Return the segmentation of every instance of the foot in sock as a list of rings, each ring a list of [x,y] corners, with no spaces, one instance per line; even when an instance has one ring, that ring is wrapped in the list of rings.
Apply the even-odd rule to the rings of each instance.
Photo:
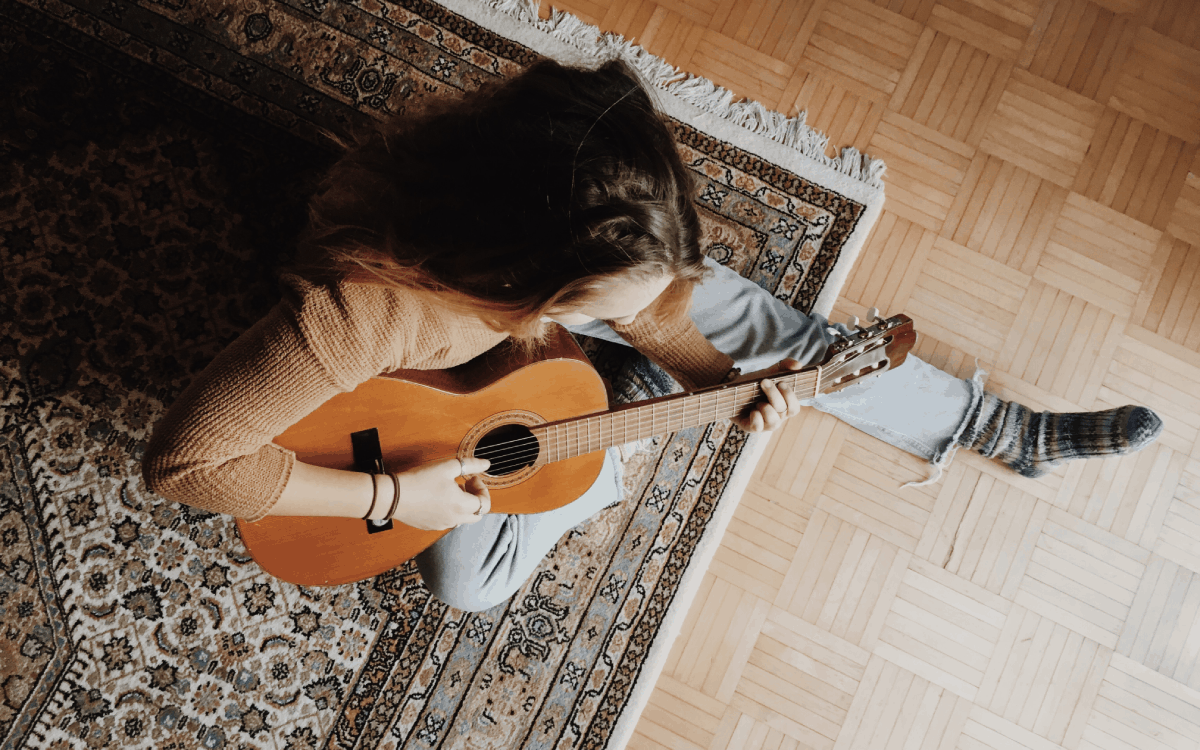
[[[993,394],[985,392],[978,412],[969,424],[958,444],[976,451],[988,458],[996,458],[1025,477],[1040,477],[1060,463],[1073,459],[1126,454],[1140,450],[1154,441],[1162,431],[1163,422],[1155,412],[1145,407],[1130,405],[1102,411],[1074,413],[1035,412],[1021,404],[1003,400]]]

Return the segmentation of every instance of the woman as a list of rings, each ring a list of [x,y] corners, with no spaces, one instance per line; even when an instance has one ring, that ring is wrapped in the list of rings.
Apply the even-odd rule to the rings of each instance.
[[[691,182],[667,128],[632,69],[617,61],[593,71],[569,69],[547,60],[513,79],[387,125],[360,138],[331,170],[312,201],[298,265],[283,276],[284,301],[210,363],[155,429],[143,465],[148,487],[169,499],[251,519],[277,514],[395,519],[421,529],[454,529],[416,559],[434,595],[464,610],[483,610],[511,596],[563,532],[620,498],[611,454],[597,483],[576,501],[549,513],[514,516],[490,513],[490,495],[477,475],[489,466],[483,459],[447,461],[380,476],[309,466],[270,441],[332,396],[391,369],[444,369],[469,360],[506,339],[533,349],[553,323],[634,345],[690,390],[737,376],[734,359],[789,370],[820,357],[829,342],[822,317],[806,317],[702,256]],[[1018,468],[1041,472],[1063,452],[1030,453],[1021,438],[1058,423],[982,393],[976,381],[961,381],[917,361],[877,380],[812,402],[873,434],[941,464],[958,444],[1003,455],[1017,446]],[[771,430],[801,407],[795,394],[766,383],[765,401],[735,420],[744,430]],[[1121,433],[1122,445],[1107,441],[1097,453],[1139,448],[1158,433],[1142,411],[1089,420]],[[901,391],[904,412],[880,407],[879,389]],[[463,489],[454,479],[471,475]]]

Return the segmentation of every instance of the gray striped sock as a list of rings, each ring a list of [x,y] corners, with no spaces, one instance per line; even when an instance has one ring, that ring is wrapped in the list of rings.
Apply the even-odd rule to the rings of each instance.
[[[996,458],[1025,477],[1040,477],[1064,461],[1098,456],[1128,454],[1142,449],[1154,441],[1162,431],[1163,422],[1155,412],[1145,407],[1129,405],[1103,411],[1070,413],[1036,412],[1020,404],[1002,399],[985,391],[978,413],[973,417],[958,444],[976,451],[988,458]]]

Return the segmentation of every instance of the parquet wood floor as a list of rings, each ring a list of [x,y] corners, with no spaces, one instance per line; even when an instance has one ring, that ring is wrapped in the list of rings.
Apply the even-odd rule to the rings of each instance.
[[[630,744],[640,750],[823,750],[1200,748],[1200,69],[1200,4],[1193,0],[560,0],[560,8],[636,41],[676,65],[791,115],[803,109],[836,149],[848,145],[887,160],[888,202],[835,311],[862,316],[868,306],[911,314],[923,335],[917,353],[942,368],[968,377],[978,356],[993,391],[1040,409],[1089,410],[1136,402],[1158,409],[1167,424],[1159,443],[1133,457],[1072,463],[1039,480],[1025,479],[977,455],[961,453],[937,486],[898,489],[902,482],[924,476],[923,462],[813,410],[789,421],[773,440],[716,556]]]

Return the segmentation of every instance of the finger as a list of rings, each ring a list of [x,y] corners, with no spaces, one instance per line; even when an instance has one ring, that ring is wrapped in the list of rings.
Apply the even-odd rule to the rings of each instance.
[[[785,408],[776,410],[780,412],[781,417],[786,419],[799,413],[802,406],[800,397],[797,394],[794,386],[787,383],[779,383],[777,387],[783,398],[783,403]]]
[[[474,457],[453,458],[443,462],[440,466],[443,470],[449,473],[453,477],[467,477],[484,472],[490,465],[490,460]]]
[[[468,522],[475,522],[491,511],[490,491],[481,477],[477,475],[471,477],[464,486],[464,505],[461,512],[469,516]]]
[[[787,411],[787,403],[785,397],[773,381],[767,379],[762,381],[761,387],[771,407],[778,412],[783,413]]]
[[[799,400],[792,387],[786,384],[781,384],[780,390],[784,397],[787,406],[784,418],[798,414],[800,410],[800,405]]]
[[[758,432],[762,431],[764,424],[760,411],[755,410],[751,416],[750,423],[751,421],[750,430],[752,432]]]
[[[782,369],[795,370],[800,370],[803,366],[799,361],[793,358],[786,358],[779,363],[779,367]]]
[[[472,478],[474,494],[477,503],[482,499],[482,508],[479,515],[485,515],[491,512],[491,503],[490,490],[481,477],[476,476]],[[473,508],[472,513],[476,512]],[[478,504],[475,509],[478,509]]]
[[[782,419],[779,414],[774,408],[765,405],[760,408],[760,412],[764,425],[765,431],[771,431],[777,428],[782,421]]]

